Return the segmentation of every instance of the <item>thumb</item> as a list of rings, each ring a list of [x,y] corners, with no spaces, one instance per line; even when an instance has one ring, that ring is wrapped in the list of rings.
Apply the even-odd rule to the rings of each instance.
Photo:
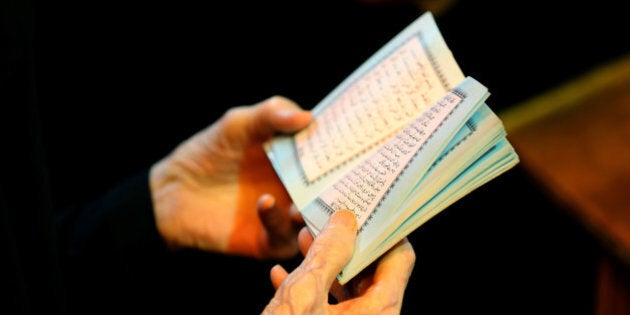
[[[247,112],[245,119],[251,123],[245,124],[249,134],[253,135],[257,135],[263,138],[271,136],[278,132],[287,133],[291,133],[299,130],[307,126],[312,121],[312,114],[308,111],[301,108],[294,102],[282,96],[275,96],[253,106],[252,110]]]
[[[339,273],[351,258],[354,250],[354,245],[358,228],[356,218],[353,212],[346,210],[339,210],[332,215],[309,249],[301,267],[307,270],[312,270],[316,278],[321,278],[326,288],[330,288]]]

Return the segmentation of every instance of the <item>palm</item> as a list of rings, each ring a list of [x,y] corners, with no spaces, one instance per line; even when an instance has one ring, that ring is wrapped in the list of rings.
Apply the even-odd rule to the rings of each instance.
[[[152,177],[152,188],[159,230],[167,241],[177,247],[191,247],[224,253],[264,258],[289,258],[298,253],[297,234],[299,227],[291,219],[289,212],[291,200],[265,154],[262,144],[276,132],[272,114],[277,106],[286,106],[285,103],[267,103],[266,107],[241,108],[228,112],[219,121],[182,144],[168,157],[155,166]],[[295,120],[279,121],[290,126],[284,129],[296,129],[306,126],[310,115]],[[261,203],[260,197],[266,194],[274,197]]]
[[[285,257],[283,245],[278,248],[272,248],[270,242],[267,232],[258,217],[257,204],[259,197],[268,193],[276,198],[276,206],[282,209],[288,209],[291,203],[290,199],[267,158],[260,142],[245,143],[241,148],[238,141],[244,139],[232,139],[231,147],[219,152],[205,152],[195,158],[211,161],[200,165],[207,165],[196,181],[197,188],[191,190],[190,203],[186,208],[190,209],[190,222],[198,232],[200,243],[205,239],[205,231],[209,226],[214,230],[220,229],[220,233],[228,240],[225,249],[226,253],[241,254],[252,254],[256,257],[262,257],[267,256],[266,251],[272,256],[280,255]],[[297,251],[294,246],[295,232],[286,239],[291,247],[290,251],[291,255]]]

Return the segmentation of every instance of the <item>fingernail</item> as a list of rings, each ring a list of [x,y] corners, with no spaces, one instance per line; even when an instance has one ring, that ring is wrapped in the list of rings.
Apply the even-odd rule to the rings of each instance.
[[[354,226],[352,227],[355,228],[357,227],[357,223],[356,216],[353,211],[345,209],[341,209],[343,210],[339,210],[335,212],[340,214],[337,215],[340,216],[346,216],[342,219],[346,221],[352,220]]]
[[[275,199],[272,195],[268,194],[263,194],[259,199],[259,207],[262,209],[270,209],[275,206]]]
[[[278,116],[277,117],[284,119],[290,118],[297,114],[301,112],[301,110],[295,109],[279,109],[274,113]]]

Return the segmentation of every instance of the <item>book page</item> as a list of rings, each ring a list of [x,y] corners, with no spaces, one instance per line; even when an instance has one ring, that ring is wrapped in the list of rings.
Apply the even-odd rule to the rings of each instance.
[[[395,206],[404,201],[411,189],[415,189],[416,185],[452,139],[488,96],[487,88],[469,76],[458,87],[436,102],[426,112],[400,131],[366,159],[351,170],[319,195],[317,199],[302,210],[302,215],[314,234],[317,235],[332,213],[340,209],[348,209],[354,212],[358,220],[360,238],[365,225],[371,224],[375,210],[381,211],[387,218],[404,214],[403,209],[399,209]],[[360,242],[356,245],[360,248],[365,245]],[[365,238],[375,237],[379,234],[374,234]],[[378,227],[381,223],[375,223]]]
[[[359,237],[361,246],[357,246],[353,257],[344,270],[342,281],[352,276],[379,257],[383,253],[392,246],[435,215],[456,200],[446,196],[461,196],[459,192],[468,192],[471,188],[461,184],[469,181],[462,179],[467,176],[477,177],[482,175],[486,170],[478,164],[480,160],[491,161],[503,160],[505,152],[496,149],[499,143],[504,142],[506,133],[499,119],[484,103],[458,132],[413,190],[398,207],[405,211],[399,211],[397,215],[393,215],[389,212],[376,213],[378,224],[372,224],[364,229]],[[449,202],[439,201],[447,198]]]
[[[356,251],[351,261],[347,264],[339,278],[342,284],[347,282],[369,264],[374,261],[407,235],[462,197],[506,171],[519,163],[519,159],[513,148],[505,137],[500,137],[498,141],[466,170],[441,189],[439,193],[431,198],[402,222],[398,225],[388,225],[394,229],[390,234],[384,233],[379,235],[387,237],[378,242],[374,242],[362,252]]]
[[[455,137],[488,97],[487,88],[469,76],[451,92],[434,104],[430,109],[391,138],[374,153],[326,190],[302,211],[302,215],[310,229],[312,234],[317,235],[334,212],[341,209],[348,209],[354,212],[360,226],[353,256],[340,276],[340,281],[346,280],[360,270],[353,267],[368,265],[362,253],[369,253],[374,244],[378,245],[382,240],[389,237],[383,230],[395,229],[397,225],[385,225],[389,221],[404,220],[413,213],[416,208],[400,207],[412,195],[416,195],[419,183]]]
[[[298,209],[302,209],[324,190],[370,154],[381,144],[411,121],[419,116],[432,104],[458,84],[464,77],[440,33],[431,14],[427,12],[407,27],[357,69],[313,109],[314,121],[309,127],[294,136],[280,136],[264,144],[268,156]]]
[[[377,144],[407,124],[410,119],[425,111],[431,102],[444,94],[444,87],[434,85],[440,80],[438,74],[433,67],[418,38],[411,38],[357,81],[351,85],[336,99],[320,112],[312,125],[295,135],[295,144],[301,166],[307,180],[311,182]]]

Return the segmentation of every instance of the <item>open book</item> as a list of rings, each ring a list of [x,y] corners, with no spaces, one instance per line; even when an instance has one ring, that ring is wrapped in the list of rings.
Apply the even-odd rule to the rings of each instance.
[[[459,199],[517,164],[520,160],[508,141],[501,121],[484,102],[489,95],[487,88],[473,78],[464,76],[442,36],[431,13],[427,11],[380,49],[313,108],[314,122],[296,135],[277,136],[263,145],[269,158],[295,204],[300,211],[311,233],[316,237],[333,212],[346,208],[354,212],[360,226],[353,256],[337,278],[343,285],[418,227]]]

